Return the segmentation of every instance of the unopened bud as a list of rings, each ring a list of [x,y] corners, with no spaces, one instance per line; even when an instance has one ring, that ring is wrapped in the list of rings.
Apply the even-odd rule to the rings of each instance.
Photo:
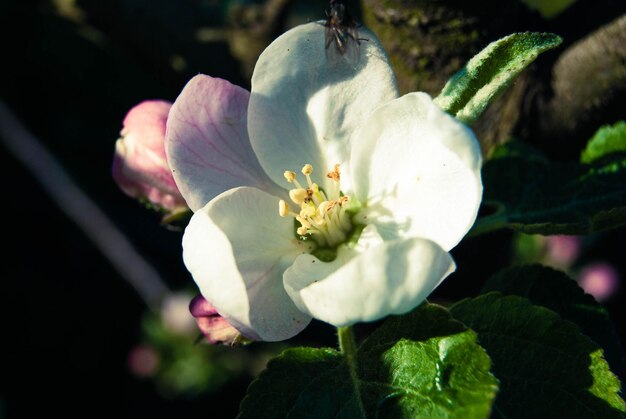
[[[238,330],[229,324],[227,320],[222,317],[212,305],[203,296],[197,295],[191,302],[188,308],[195,319],[200,330],[211,344],[215,344],[232,345],[240,341],[240,339],[244,340]]]
[[[116,142],[112,171],[113,176],[119,187],[129,196],[140,199],[144,199],[157,207],[167,211],[187,207],[185,202],[177,187],[168,164],[165,151],[165,135],[166,125],[171,103],[164,101],[151,100],[142,102],[130,110],[124,120],[120,138]]]

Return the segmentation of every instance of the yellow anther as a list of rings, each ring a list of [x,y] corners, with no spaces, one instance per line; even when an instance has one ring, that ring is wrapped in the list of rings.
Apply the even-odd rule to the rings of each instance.
[[[301,223],[302,227],[310,228],[311,227],[311,223],[304,218],[299,215],[298,215],[295,217],[297,221]]]
[[[296,178],[296,173],[292,171],[285,171],[284,174],[285,179],[290,183],[294,182],[294,181]]]
[[[312,200],[313,195],[313,191],[310,189],[306,189],[306,195],[303,201],[304,204],[309,204]]]
[[[279,214],[281,217],[285,217],[289,215],[290,214],[290,210],[289,206],[287,202],[283,200],[280,200],[279,203]]]
[[[298,205],[304,204],[305,200],[309,198],[309,194],[307,190],[302,188],[297,188],[289,191],[289,196],[294,203]]]
[[[322,215],[331,211],[336,204],[336,201],[324,201],[319,205],[318,210],[319,214]]]
[[[334,170],[329,172],[326,174],[327,178],[329,178],[337,182],[341,181],[340,180],[340,165],[335,163]]]
[[[316,209],[315,207],[311,205],[306,205],[308,206],[303,206],[300,212],[300,216],[306,219],[306,218],[313,217],[316,213]]]
[[[305,163],[300,172],[306,177],[306,184],[299,184],[295,171],[285,171],[284,176],[287,181],[293,184],[293,188],[288,192],[291,201],[299,208],[295,210],[284,200],[279,201],[279,213],[281,217],[292,216],[301,224],[296,231],[299,236],[311,236],[319,246],[328,246],[332,247],[344,242],[348,234],[353,228],[351,216],[342,205],[349,201],[348,196],[342,196],[340,186],[340,165],[336,164],[332,170],[327,173],[327,177],[335,181],[325,189],[320,189],[319,185],[312,180],[313,166]]]

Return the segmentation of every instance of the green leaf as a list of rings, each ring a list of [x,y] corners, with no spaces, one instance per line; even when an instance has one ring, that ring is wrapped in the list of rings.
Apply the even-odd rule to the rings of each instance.
[[[241,407],[240,418],[324,418],[329,417],[354,418],[369,417],[416,417],[479,418],[488,417],[497,389],[497,381],[489,371],[490,361],[484,350],[476,342],[476,334],[454,319],[444,308],[425,303],[410,314],[388,319],[358,348],[355,380],[344,357],[337,352],[329,349],[297,348],[288,350],[269,363],[268,367],[250,387]]]
[[[573,4],[577,0],[522,0],[530,9],[537,10],[543,18],[549,19],[555,17],[564,11]]]
[[[515,295],[527,298],[531,302],[536,305],[542,306],[554,311],[564,318],[578,325],[583,333],[603,348],[607,360],[613,371],[622,377],[626,377],[626,361],[623,350],[607,311],[591,295],[585,294],[575,281],[565,273],[537,264],[513,267],[502,270],[490,278],[484,286],[482,292],[498,291],[506,295]]]
[[[450,309],[453,315],[477,332],[481,344],[487,351],[493,362],[493,372],[500,381],[500,390],[494,406],[494,417],[512,418],[523,417],[562,418],[621,418],[626,410],[626,406],[618,394],[620,387],[619,381],[610,370],[602,355],[602,350],[587,337],[581,334],[578,327],[547,308],[532,305],[528,300],[517,296],[504,296],[496,292],[458,302]]]
[[[484,187],[483,204],[494,206],[497,210],[494,214],[480,219],[476,223],[471,234],[475,235],[487,231],[506,226],[531,234],[587,234],[620,226],[626,224],[626,171],[622,161],[623,157],[617,154],[596,164],[588,165],[572,162],[551,162],[540,152],[526,145],[515,142],[510,142],[497,148],[492,158],[483,165],[482,175]]]
[[[292,348],[285,351],[280,355],[269,362],[265,371],[250,386],[246,396],[242,402],[238,418],[283,418],[287,417],[292,408],[297,402],[300,396],[305,395],[307,387],[318,377],[330,372],[337,371],[336,375],[342,375],[343,358],[338,352],[331,349],[301,348]],[[300,413],[305,417],[305,412]]]
[[[612,126],[608,125],[601,127],[594,135],[587,145],[581,156],[581,163],[591,163],[610,154],[618,152],[626,152],[626,121],[620,121]]]
[[[477,343],[475,333],[450,317],[449,312],[442,307],[426,303],[408,315],[390,318],[359,347],[359,376],[363,382],[364,404],[368,412],[375,412],[382,417],[422,417],[473,418],[488,417],[497,389],[497,381],[490,372],[491,363],[488,356]]]
[[[539,54],[557,46],[562,42],[561,38],[555,34],[526,32],[512,34],[490,44],[467,63],[465,67],[455,74],[447,83],[435,101],[440,107],[463,122],[469,124],[473,123],[493,100],[501,93],[520,72],[537,58]]]

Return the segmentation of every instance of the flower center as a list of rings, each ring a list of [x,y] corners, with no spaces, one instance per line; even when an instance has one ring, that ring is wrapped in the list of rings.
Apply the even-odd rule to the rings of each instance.
[[[307,182],[306,187],[302,186],[296,178],[296,173],[291,171],[285,171],[284,175],[287,181],[295,186],[289,193],[290,200],[301,209],[296,214],[285,200],[279,200],[279,213],[281,217],[293,216],[300,225],[295,232],[304,240],[310,237],[321,247],[333,248],[347,241],[354,228],[351,220],[354,209],[349,196],[342,194],[340,187],[340,165],[336,164],[326,175],[330,180],[330,190],[326,191],[319,188],[318,184],[312,181],[311,176],[314,168],[309,164],[305,164],[301,171]]]

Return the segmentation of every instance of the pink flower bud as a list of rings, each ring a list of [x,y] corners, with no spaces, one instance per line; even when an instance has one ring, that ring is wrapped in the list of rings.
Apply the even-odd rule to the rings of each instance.
[[[579,236],[558,235],[546,237],[546,248],[548,261],[558,267],[567,268],[571,266],[579,255],[581,250],[581,240]]]
[[[198,326],[201,331],[206,337],[211,344],[216,344],[233,345],[241,336],[238,330],[231,326],[204,297],[198,295],[190,302],[189,309],[192,315],[196,320]]]
[[[135,376],[143,378],[154,376],[158,369],[160,361],[159,355],[153,347],[148,345],[138,345],[133,348],[128,355],[128,367]]]
[[[114,179],[122,190],[128,195],[135,198],[144,199],[165,210],[170,211],[176,208],[186,207],[186,204],[177,187],[167,161],[165,149],[165,135],[167,118],[172,104],[166,101],[152,100],[142,102],[131,109],[124,119],[121,137],[116,143],[112,172]]]
[[[620,279],[619,275],[613,266],[607,263],[600,262],[586,266],[580,273],[578,279],[579,285],[584,289],[586,293],[590,294],[596,298],[600,302],[606,300],[613,295],[619,286]]]

